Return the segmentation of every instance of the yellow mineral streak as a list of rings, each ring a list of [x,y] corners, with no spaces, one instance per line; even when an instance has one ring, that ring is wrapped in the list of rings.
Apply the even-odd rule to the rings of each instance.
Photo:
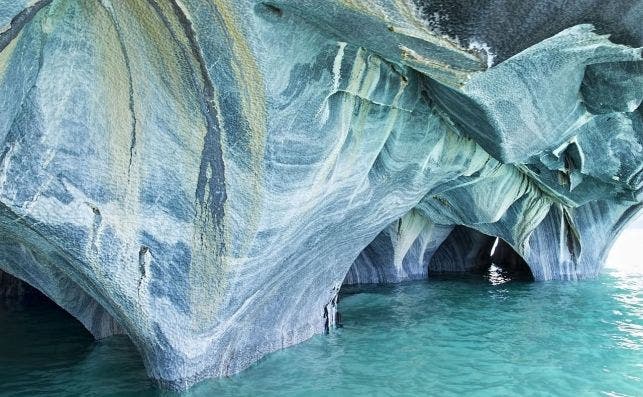
[[[91,7],[92,22],[96,30],[102,32],[101,39],[97,44],[99,50],[95,56],[101,60],[97,62],[101,70],[101,75],[105,80],[102,86],[109,90],[109,95],[102,95],[104,102],[104,112],[110,116],[105,118],[110,122],[107,126],[109,133],[105,133],[109,147],[105,150],[110,153],[108,167],[111,173],[106,178],[112,181],[121,180],[128,171],[132,116],[128,106],[129,100],[128,96],[129,88],[125,58],[121,48],[117,30],[107,10],[100,5],[96,4]],[[118,186],[118,194],[127,196],[128,192],[123,190],[125,186]]]
[[[485,69],[486,65],[479,57],[470,51],[461,47],[451,39],[437,34],[428,29],[424,21],[419,18],[416,11],[408,0],[394,0],[395,9],[384,12],[382,7],[377,2],[362,0],[342,0],[342,5],[349,10],[378,19],[373,23],[384,23],[393,34],[401,51],[400,56],[403,63],[437,80],[454,88],[459,88],[469,80],[470,74]],[[422,41],[431,47],[438,47],[444,49],[444,54],[450,54],[451,58],[471,64],[473,60],[475,66],[463,69],[451,66],[444,60],[432,55],[424,48],[417,47]]]
[[[390,19],[389,15],[387,15],[383,8],[376,1],[370,0],[340,0],[344,7],[350,10],[356,11],[362,14],[371,16],[384,21],[389,21]]]
[[[446,85],[456,89],[461,87],[467,83],[475,71],[456,68],[436,60],[424,57],[409,48],[404,46],[400,46],[402,57],[404,64]]]
[[[264,79],[256,62],[256,58],[247,40],[248,35],[242,30],[243,23],[234,12],[234,6],[225,0],[213,0],[222,19],[232,46],[233,59],[232,66],[241,99],[242,112],[250,127],[250,136],[248,140],[251,158],[250,165],[252,175],[248,177],[251,182],[251,195],[256,204],[247,207],[253,210],[246,214],[246,232],[244,238],[236,243],[241,247],[240,256],[248,249],[258,226],[261,196],[262,169],[267,123],[266,99]],[[226,241],[230,241],[230,232],[226,230]],[[222,139],[225,139],[225,134],[222,134]]]

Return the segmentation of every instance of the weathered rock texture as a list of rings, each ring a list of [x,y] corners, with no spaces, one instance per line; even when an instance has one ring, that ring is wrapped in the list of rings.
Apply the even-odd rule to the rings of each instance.
[[[546,2],[488,2],[482,11],[475,1],[409,3],[402,0],[276,0],[271,2],[210,0],[0,0],[0,269],[32,285],[74,315],[97,337],[126,332],[140,350],[151,377],[178,389],[206,377],[235,374],[269,352],[302,341],[332,323],[336,295],[348,272],[347,283],[395,281],[425,276],[429,268],[446,271],[468,270],[499,236],[507,244],[504,250],[525,260],[537,280],[582,278],[596,275],[615,236],[641,206],[643,177],[642,85],[640,38],[641,3],[624,1],[613,7],[584,0],[562,8]],[[602,33],[617,32],[617,45],[584,22],[595,22]]]

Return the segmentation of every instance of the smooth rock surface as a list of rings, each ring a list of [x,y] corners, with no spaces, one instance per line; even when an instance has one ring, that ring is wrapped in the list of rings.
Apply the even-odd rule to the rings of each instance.
[[[347,283],[392,282],[426,276],[430,267],[456,271],[470,268],[467,228],[487,243],[498,237],[527,262],[535,279],[574,279],[595,276],[617,234],[641,207],[643,182],[643,146],[640,31],[641,6],[606,11],[599,20],[573,17],[574,8],[554,10],[545,3],[525,16],[497,1],[490,6],[524,17],[530,29],[509,21],[502,26],[447,18],[442,30],[427,16],[424,5],[398,0],[317,1],[89,0],[0,1],[0,269],[32,285],[76,317],[97,337],[126,332],[140,350],[149,375],[168,387],[184,388],[201,379],[236,373],[270,352],[299,342],[332,326],[337,294],[348,272]],[[597,22],[602,32],[618,32],[618,45],[579,22]],[[544,22],[553,11],[569,17],[552,26]],[[462,0],[463,10],[476,14],[474,5]]]

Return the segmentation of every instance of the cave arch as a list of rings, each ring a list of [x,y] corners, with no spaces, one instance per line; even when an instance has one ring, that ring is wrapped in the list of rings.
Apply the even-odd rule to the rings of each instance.
[[[15,312],[24,313],[35,311],[35,315],[39,324],[44,327],[38,331],[48,333],[49,323],[53,319],[61,319],[60,324],[63,324],[70,329],[79,330],[82,335],[89,339],[95,339],[94,335],[90,332],[84,324],[44,293],[19,278],[15,277],[9,273],[0,270],[0,317],[10,319],[15,315]],[[48,313],[43,319],[43,313]],[[27,328],[31,328],[29,322]],[[24,317],[24,314],[18,315]]]
[[[365,247],[350,267],[343,281],[344,285],[390,283],[412,280],[426,279],[428,275],[428,265],[434,252],[451,232],[454,226],[436,224],[424,216],[420,211],[412,210],[392,223],[376,236],[374,240]]]
[[[343,286],[390,283],[431,278],[429,274],[462,273],[488,275],[490,271],[502,273],[502,277],[507,281],[511,280],[534,281],[534,276],[529,265],[513,247],[502,238],[486,234],[467,226],[439,225],[432,222],[415,211],[411,211],[382,231],[360,254],[355,260],[348,271],[343,282]]]
[[[533,281],[534,277],[531,269],[527,262],[502,238],[485,234],[474,229],[463,226],[456,226],[449,236],[442,243],[433,256],[429,265],[429,274],[452,273],[464,273],[487,274],[490,270],[502,272],[505,279],[512,280]]]
[[[495,238],[464,226],[456,226],[453,230],[439,246],[428,265],[429,274],[450,273],[483,273],[487,271],[491,265],[491,251],[494,245]]]
[[[500,269],[506,276],[512,280],[529,281],[534,281],[535,279],[531,269],[527,262],[515,251],[511,245],[498,236],[495,240],[494,245],[490,253],[490,258],[492,265]]]
[[[68,283],[63,287],[38,288],[21,278],[0,269],[0,298],[9,300],[14,299],[21,300],[26,299],[30,302],[50,302],[69,314],[76,320],[96,339],[100,339],[115,335],[125,335],[127,331],[97,302],[78,287]]]
[[[75,318],[97,339],[108,337],[113,335],[126,334],[125,330],[113,316],[99,303],[71,279],[45,259],[42,254],[6,235],[0,235],[0,297],[41,296],[52,302]]]

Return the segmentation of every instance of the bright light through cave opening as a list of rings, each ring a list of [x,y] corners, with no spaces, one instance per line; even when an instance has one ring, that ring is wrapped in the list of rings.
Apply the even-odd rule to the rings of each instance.
[[[643,241],[643,214],[641,214],[624,230],[615,241],[611,248],[605,263],[605,269],[609,271],[616,271],[620,273],[637,274],[643,273],[643,268],[641,265],[640,246]]]
[[[492,262],[490,267],[489,267],[487,276],[489,281],[492,285],[498,285],[503,284],[512,280],[504,274],[501,268],[497,266]],[[496,237],[493,245],[490,252],[490,256],[492,258],[499,243],[499,239],[500,238]]]
[[[494,241],[494,243],[492,247],[490,252],[490,256],[493,256],[495,251],[497,247],[499,242],[499,238],[497,236]]]

